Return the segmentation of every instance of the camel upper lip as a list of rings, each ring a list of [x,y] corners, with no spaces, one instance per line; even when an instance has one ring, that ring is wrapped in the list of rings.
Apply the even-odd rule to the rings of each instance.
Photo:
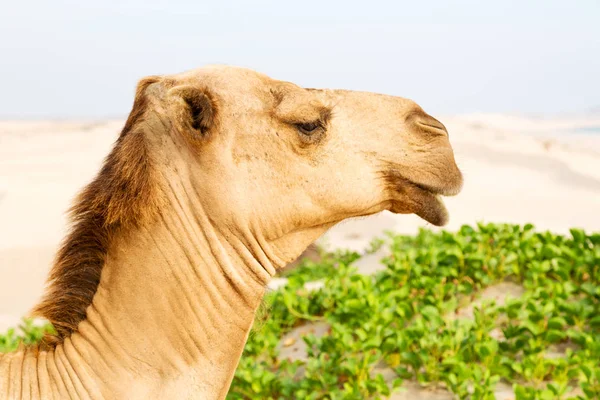
[[[433,179],[434,183],[426,183],[422,181],[418,181],[402,173],[396,168],[389,168],[386,174],[386,178],[391,185],[395,187],[400,187],[407,185],[417,188],[434,195],[449,196],[457,195],[461,191],[463,183],[462,174],[458,170],[450,175],[447,182],[442,181],[434,182],[438,179]]]
[[[429,185],[409,180],[407,180],[408,183],[424,191],[426,191],[434,195],[448,196],[452,196],[456,195],[460,191],[460,187],[448,187],[442,188]]]
[[[439,195],[444,195],[442,190],[420,183],[414,181],[408,180],[408,183],[420,189],[432,193],[430,194]]]

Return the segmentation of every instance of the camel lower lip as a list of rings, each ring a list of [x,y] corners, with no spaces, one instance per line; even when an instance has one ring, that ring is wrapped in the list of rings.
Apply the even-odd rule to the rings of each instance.
[[[442,200],[440,195],[431,194],[432,199],[429,203],[423,204],[421,209],[414,214],[416,214],[428,222],[432,223],[433,225],[440,226],[447,224],[449,217],[448,212]]]
[[[396,213],[412,213],[417,215],[426,221],[436,226],[443,226],[448,222],[449,216],[446,208],[440,195],[432,192],[419,185],[410,184],[401,191],[408,196],[408,201],[403,201],[393,202],[390,211]]]

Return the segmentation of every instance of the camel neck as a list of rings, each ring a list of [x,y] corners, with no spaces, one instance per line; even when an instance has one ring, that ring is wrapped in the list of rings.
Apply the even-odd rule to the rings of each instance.
[[[151,379],[158,382],[163,398],[199,397],[209,399],[225,398],[270,275],[271,267],[256,260],[269,260],[264,254],[255,254],[261,246],[250,246],[252,238],[241,238],[237,235],[223,233],[216,229],[199,204],[194,204],[194,197],[185,195],[186,191],[175,188],[169,200],[171,207],[167,207],[161,212],[153,226],[126,234],[109,251],[99,287],[89,312],[97,314],[107,341],[121,344],[121,356],[135,365],[134,371],[147,371]]]
[[[38,376],[40,359],[44,358],[44,379],[37,380],[40,397],[167,398],[189,398],[220,399],[225,398],[266,286],[272,266],[262,264],[257,260],[268,260],[267,256],[255,253],[260,247],[249,238],[223,234],[213,226],[200,208],[194,209],[189,199],[171,197],[171,207],[165,207],[152,225],[120,233],[108,251],[99,286],[87,313],[87,318],[80,323],[77,331],[54,349],[39,354],[30,374],[26,374],[26,353],[12,355],[13,370],[16,362],[24,368],[24,376]],[[24,386],[32,386],[31,381],[19,383]],[[54,396],[44,396],[44,392],[51,392]]]

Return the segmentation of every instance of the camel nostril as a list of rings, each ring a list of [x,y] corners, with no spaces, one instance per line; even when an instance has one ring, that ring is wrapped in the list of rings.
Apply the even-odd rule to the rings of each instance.
[[[406,117],[406,121],[415,125],[421,130],[431,133],[441,133],[448,134],[446,127],[439,121],[433,117],[426,113],[420,109],[412,112]]]
[[[440,122],[432,118],[432,121],[417,121],[417,124],[423,127],[428,130],[441,131],[447,135],[448,135],[448,132],[444,125]]]
[[[432,117],[426,118],[419,119],[415,121],[414,125],[419,132],[429,137],[434,136],[442,136],[449,137],[448,133],[444,125]]]

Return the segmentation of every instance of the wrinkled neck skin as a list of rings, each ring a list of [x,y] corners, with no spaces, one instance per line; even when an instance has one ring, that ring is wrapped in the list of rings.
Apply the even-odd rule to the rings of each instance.
[[[151,224],[120,233],[109,249],[98,289],[87,311],[87,319],[81,322],[78,330],[54,349],[47,351],[28,349],[0,356],[0,398],[12,398],[171,399],[221,399],[226,396],[267,283],[281,262],[275,253],[290,253],[284,249],[277,249],[255,234],[234,234],[215,225],[211,220],[192,184],[188,174],[170,168],[172,172],[164,171],[166,204]],[[318,231],[310,234],[305,241],[307,246]]]

